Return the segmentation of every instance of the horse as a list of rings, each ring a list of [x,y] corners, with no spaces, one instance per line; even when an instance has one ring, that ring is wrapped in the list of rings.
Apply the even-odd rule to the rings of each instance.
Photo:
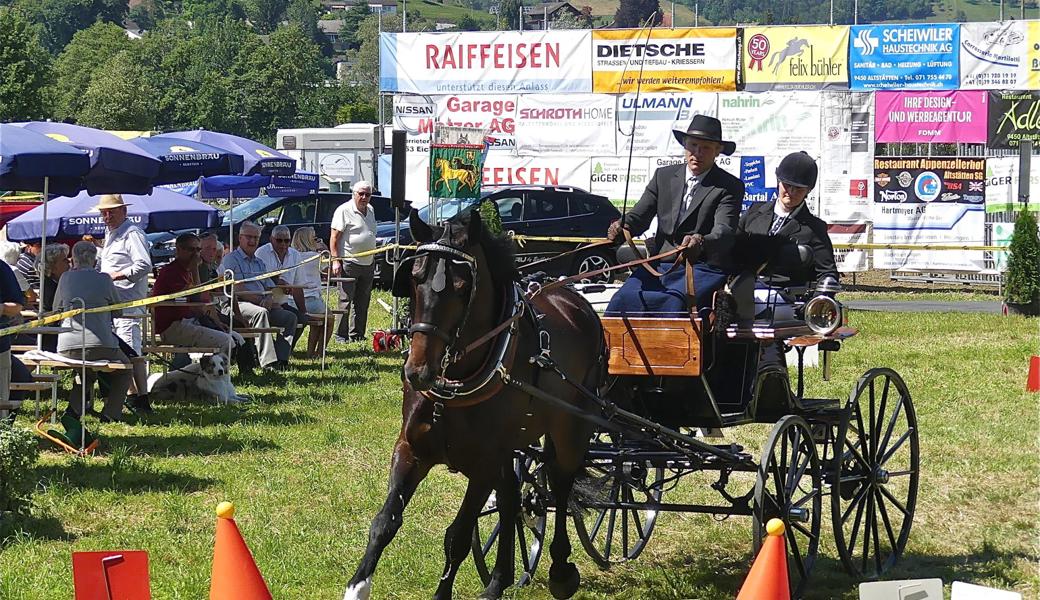
[[[448,187],[450,181],[458,181],[459,189],[466,187],[472,190],[476,190],[476,176],[473,170],[462,168],[456,168],[452,167],[447,159],[441,158],[434,159],[435,168],[439,170],[440,174],[433,184],[432,189],[436,190],[441,183]]]
[[[604,379],[606,351],[601,322],[589,303],[574,290],[562,287],[526,298],[519,288],[511,240],[489,234],[475,209],[440,226],[429,226],[413,209],[409,218],[413,237],[419,245],[414,256],[397,268],[394,295],[410,297],[410,348],[402,370],[403,399],[402,424],[391,458],[389,494],[372,523],[365,553],[345,592],[344,600],[368,599],[378,559],[402,524],[403,513],[417,487],[435,465],[441,464],[469,478],[462,504],[444,536],[445,565],[433,598],[449,600],[458,568],[468,554],[476,519],[494,489],[501,523],[514,523],[520,509],[519,483],[513,469],[514,452],[545,438],[545,460],[555,508],[555,529],[550,551],[549,589],[556,599],[570,598],[577,590],[581,580],[576,566],[568,560],[572,549],[567,532],[568,500],[576,477],[581,472],[593,427],[576,415],[529,395],[506,380],[526,382],[579,409],[588,409],[590,400],[560,375],[595,390]],[[494,569],[482,598],[498,599],[515,578],[514,526],[501,527]]]

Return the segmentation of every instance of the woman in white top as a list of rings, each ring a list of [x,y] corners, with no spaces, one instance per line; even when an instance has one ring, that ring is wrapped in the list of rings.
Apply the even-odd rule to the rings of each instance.
[[[322,294],[321,260],[314,260],[299,267],[296,273],[296,284],[304,286],[305,312],[311,315],[325,315],[326,307]],[[301,227],[294,233],[291,246],[300,253],[302,263],[328,249],[323,243],[315,237],[315,231],[313,227]],[[312,331],[308,338],[308,356],[313,357],[320,355],[321,349],[318,344],[321,339],[327,345],[332,333],[332,328],[327,326],[312,326]],[[334,320],[334,316],[330,314],[330,320]]]

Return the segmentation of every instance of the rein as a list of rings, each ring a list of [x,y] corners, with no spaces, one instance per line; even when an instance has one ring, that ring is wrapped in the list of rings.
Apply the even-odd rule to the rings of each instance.
[[[589,272],[582,273],[551,282],[539,288],[528,297],[533,298],[543,292],[577,282],[589,277],[638,266],[642,266],[658,277],[662,275],[649,265],[649,263],[674,256],[683,252],[688,246],[681,244],[671,250],[648,257],[639,259]],[[676,261],[667,273],[671,272],[682,263],[689,263],[685,261]]]

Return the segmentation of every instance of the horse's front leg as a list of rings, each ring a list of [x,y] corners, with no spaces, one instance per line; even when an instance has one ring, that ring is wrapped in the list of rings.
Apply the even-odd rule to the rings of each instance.
[[[471,540],[476,521],[495,483],[495,477],[470,477],[463,501],[455,518],[446,531],[444,540],[445,566],[433,600],[450,600],[455,577],[461,564],[471,551]]]
[[[495,565],[491,573],[490,581],[481,598],[492,600],[500,598],[504,590],[515,582],[515,559],[516,525],[520,508],[520,485],[513,468],[513,461],[509,460],[503,467],[499,483],[496,487],[496,496],[499,519],[498,542]],[[523,553],[528,550],[523,548]]]
[[[403,440],[399,440],[394,449],[391,467],[389,491],[383,506],[371,524],[368,544],[363,558],[356,572],[349,582],[343,600],[368,600],[371,588],[371,579],[381,555],[386,546],[390,543],[402,524],[403,512],[419,484],[427,475],[431,466],[417,459],[410,444]]]
[[[568,448],[561,451],[554,439],[547,442],[546,465],[556,506],[553,539],[549,549],[552,562],[549,573],[549,589],[554,598],[561,600],[569,598],[575,594],[580,584],[580,574],[575,565],[568,561],[572,551],[567,529],[568,504],[576,475],[581,466],[581,460],[584,455],[583,451],[579,452],[577,448]]]

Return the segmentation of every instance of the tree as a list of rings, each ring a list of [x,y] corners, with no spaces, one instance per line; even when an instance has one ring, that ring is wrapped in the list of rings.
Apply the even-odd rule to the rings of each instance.
[[[180,14],[187,20],[200,23],[216,20],[223,21],[226,17],[235,20],[241,20],[245,18],[245,13],[239,0],[181,0]]]
[[[90,85],[96,73],[114,56],[129,48],[134,42],[127,37],[121,28],[111,23],[99,22],[75,34],[72,39],[55,61],[52,82],[47,92],[53,103],[53,114],[58,120],[78,119],[83,102],[83,95]]]
[[[32,21],[42,26],[41,40],[45,48],[53,54],[58,54],[77,32],[88,27],[99,20],[118,24],[122,21],[127,4],[126,0],[18,0],[17,6],[27,14]]]
[[[149,30],[153,29],[157,22],[165,18],[164,3],[155,0],[143,1],[129,9],[127,15],[127,19],[134,22],[141,30]]]
[[[521,0],[502,0],[499,5],[499,15],[502,21],[505,25],[505,30],[518,30],[520,27],[520,20]]]
[[[1040,313],[1040,237],[1038,237],[1037,218],[1024,206],[1017,218],[1008,249],[1008,259],[1005,291],[1007,304],[1014,305],[1022,313],[1035,315]]]
[[[297,25],[311,41],[319,46],[324,56],[332,56],[332,47],[328,40],[318,27],[319,12],[314,0],[291,0],[285,12],[285,18],[289,25]]]
[[[485,21],[477,19],[467,12],[457,22],[456,30],[461,31],[480,31],[485,29]]]
[[[0,122],[15,120],[31,120],[47,116],[45,90],[51,67],[51,59],[40,43],[37,31],[23,18],[16,11],[0,8],[0,83]]]
[[[79,122],[84,125],[101,129],[120,130],[152,130],[156,127],[155,100],[155,92],[147,82],[143,68],[136,59],[132,51],[126,50],[112,57],[96,75],[83,93],[82,108],[79,114]]]
[[[550,22],[550,29],[591,29],[591,11],[584,13],[580,16],[561,10]]]
[[[270,33],[274,31],[282,19],[288,6],[288,0],[241,0],[245,13],[249,20],[259,33],[264,34]]]
[[[653,15],[653,22],[655,25],[660,24],[663,17],[660,7],[659,0],[620,0],[618,8],[615,14],[615,26],[621,28],[627,28],[642,27]]]

